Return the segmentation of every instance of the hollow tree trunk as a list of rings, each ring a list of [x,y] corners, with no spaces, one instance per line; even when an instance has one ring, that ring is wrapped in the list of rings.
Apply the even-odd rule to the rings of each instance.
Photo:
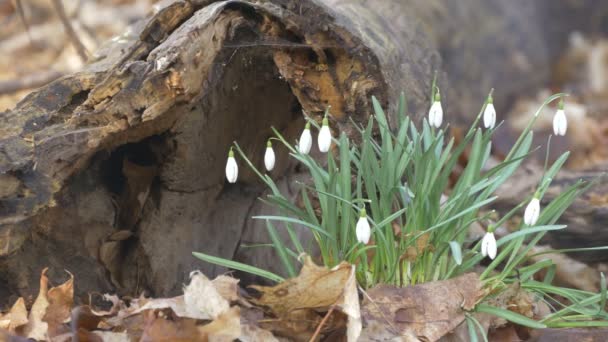
[[[238,184],[225,184],[223,172],[228,146],[236,140],[258,166],[272,125],[293,142],[304,125],[302,110],[316,118],[331,104],[332,127],[352,135],[352,122],[363,123],[370,114],[370,97],[375,94],[386,107],[402,90],[406,92],[411,115],[419,122],[427,108],[433,70],[441,70],[439,84],[449,103],[447,119],[469,119],[490,87],[497,87],[497,103],[504,104],[519,91],[548,81],[550,59],[566,40],[561,31],[547,30],[538,20],[548,9],[562,15],[571,3],[512,1],[356,1],[322,0],[296,1],[195,1],[176,0],[163,2],[151,17],[136,24],[131,31],[103,47],[84,71],[62,78],[30,94],[12,110],[0,115],[0,298],[30,293],[43,267],[51,266],[51,280],[62,276],[63,268],[76,274],[77,293],[112,291],[135,295],[146,289],[163,296],[179,291],[190,270],[199,269],[210,275],[224,270],[194,260],[192,250],[253,263],[278,271],[272,252],[239,248],[239,243],[255,243],[265,240],[264,229],[248,217],[266,210],[257,199],[264,189],[242,162]],[[277,148],[277,168],[271,173],[284,191],[295,196],[294,180],[307,177],[287,157],[286,151]],[[567,25],[574,25],[592,10],[587,0],[576,18],[569,18]]]

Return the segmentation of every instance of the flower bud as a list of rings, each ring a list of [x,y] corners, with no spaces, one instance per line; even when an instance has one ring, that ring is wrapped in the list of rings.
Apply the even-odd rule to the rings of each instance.
[[[540,202],[539,200],[536,196],[532,198],[532,199],[528,205],[525,210],[524,217],[524,222],[525,224],[530,226],[535,225],[538,220],[540,212]]]
[[[238,166],[234,157],[234,153],[232,147],[229,152],[225,170],[226,176],[227,179],[229,183],[234,183],[237,181],[238,175]]]
[[[366,215],[366,211],[365,209],[361,209],[360,213],[360,217],[356,225],[356,235],[358,242],[365,244],[369,242],[371,235],[371,229]]]
[[[496,112],[491,95],[488,98],[484,112],[483,117],[484,127],[487,129],[491,129],[495,127],[496,119]]]
[[[496,257],[497,251],[497,246],[495,237],[493,232],[488,231],[484,236],[481,243],[481,252],[484,257],[487,256],[491,258],[489,259],[493,259]]]
[[[323,120],[321,129],[320,130],[318,137],[318,142],[319,150],[324,153],[328,152],[330,148],[332,140],[331,132],[329,126],[327,117],[326,116]]]
[[[564,107],[563,99],[562,99],[559,104],[553,120],[553,129],[556,136],[563,136],[566,134],[567,128],[567,119],[565,114]]]
[[[267,146],[264,157],[264,163],[267,171],[271,171],[274,167],[275,163],[275,154],[270,140],[268,140],[267,145]]]
[[[298,145],[298,151],[303,154],[307,154],[310,152],[312,145],[312,136],[310,130],[310,124],[311,123],[307,122],[305,128],[302,133],[299,140]]]
[[[441,126],[443,118],[443,111],[442,106],[440,100],[440,95],[438,91],[435,95],[434,101],[429,110],[429,123],[430,125],[438,128]]]

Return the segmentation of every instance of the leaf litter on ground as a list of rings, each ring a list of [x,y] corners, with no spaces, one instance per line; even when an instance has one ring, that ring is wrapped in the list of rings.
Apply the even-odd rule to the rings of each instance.
[[[465,341],[468,337],[467,317],[474,317],[484,334],[499,341],[510,336],[521,336],[521,327],[488,313],[474,311],[476,305],[492,290],[485,287],[477,274],[469,273],[448,280],[429,282],[413,286],[402,287],[380,284],[366,291],[357,288],[354,265],[343,262],[332,268],[316,265],[309,256],[304,255],[302,268],[298,276],[281,282],[274,286],[250,286],[250,295],[243,297],[238,279],[223,275],[211,280],[199,271],[191,272],[189,285],[184,286],[184,295],[168,298],[147,298],[143,296],[127,301],[109,293],[102,297],[111,304],[111,309],[103,310],[87,305],[74,305],[74,278],[69,272],[69,279],[61,285],[50,287],[46,268],[41,273],[39,294],[28,310],[24,298],[19,298],[7,312],[0,316],[0,340],[7,340],[11,337],[22,337],[37,340],[68,341],[169,341],[330,341],[398,340],[403,341]],[[539,321],[550,312],[549,307],[516,284],[510,284],[509,288],[485,303]],[[543,339],[544,333],[525,330],[524,334]],[[547,335],[553,335],[552,330],[547,330]]]

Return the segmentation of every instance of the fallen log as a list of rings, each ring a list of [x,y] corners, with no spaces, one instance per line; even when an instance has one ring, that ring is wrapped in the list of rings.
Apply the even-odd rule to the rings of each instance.
[[[197,1],[175,0],[162,2],[151,16],[95,53],[90,64],[83,71],[63,77],[30,94],[12,110],[0,114],[0,280],[0,298],[30,293],[43,267],[50,266],[49,278],[56,282],[66,268],[78,277],[77,295],[93,290],[135,295],[146,289],[158,296],[178,293],[190,270],[201,269],[209,276],[225,270],[198,262],[190,255],[193,250],[228,258],[233,257],[278,271],[271,253],[239,249],[239,243],[264,241],[264,233],[248,217],[265,209],[256,199],[264,191],[254,175],[243,168],[237,186],[224,183],[223,167],[229,145],[237,140],[258,166],[272,125],[293,142],[304,124],[302,110],[316,118],[331,104],[333,128],[353,134],[352,121],[362,123],[370,116],[370,97],[375,94],[386,107],[404,90],[412,116],[419,122],[426,112],[433,70],[441,70],[439,83],[455,121],[469,119],[491,86],[498,87],[497,103],[507,104],[509,98],[549,80],[550,60],[565,42],[563,33],[574,26],[593,31],[585,16],[598,8],[589,1],[558,30],[548,30],[530,18],[565,15],[571,4],[555,5],[553,1],[461,1],[339,1]],[[286,151],[277,150],[278,165],[271,175],[289,192],[294,178],[303,177],[295,164],[287,162]]]

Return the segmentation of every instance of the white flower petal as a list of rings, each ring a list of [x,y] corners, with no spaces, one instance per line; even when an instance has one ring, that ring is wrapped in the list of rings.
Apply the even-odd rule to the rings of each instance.
[[[272,147],[267,147],[266,150],[264,157],[264,163],[267,171],[271,171],[274,167],[275,163],[275,154]]]
[[[307,154],[310,152],[312,145],[312,136],[310,131],[311,130],[307,128],[305,129],[304,129],[301,135],[299,140],[298,147],[299,152],[303,154]]]
[[[484,125],[485,128],[488,129],[494,128],[496,121],[496,111],[494,106],[493,103],[488,103],[485,108],[483,117]]]
[[[443,117],[443,112],[442,108],[441,103],[440,101],[434,101],[430,109],[429,110],[429,124],[432,126],[437,127],[437,128],[441,126]]]
[[[524,217],[524,222],[525,224],[530,226],[535,225],[539,217],[540,211],[540,202],[538,198],[533,198],[528,205],[525,210]]]
[[[497,249],[496,240],[494,234],[490,232],[487,232],[484,236],[482,240],[481,249],[482,254],[484,257],[487,256],[491,258],[489,259],[493,259],[495,258],[497,253]]]
[[[553,122],[553,128],[555,135],[559,135],[563,136],[566,134],[567,128],[567,119],[565,113],[563,109],[558,109],[554,117]]]
[[[225,174],[226,172],[226,177],[229,183],[234,183],[237,181],[238,175],[238,166],[234,157],[230,156],[227,161],[226,165]]]
[[[360,217],[357,223],[356,228],[356,234],[357,240],[361,243],[366,244],[369,242],[371,235],[371,229],[368,221],[366,217]]]
[[[486,257],[487,255],[488,245],[487,234],[482,238],[481,245],[481,250],[482,256]]]
[[[328,125],[323,125],[319,133],[318,138],[318,142],[319,150],[324,153],[328,152],[330,148],[332,140],[331,132]]]

